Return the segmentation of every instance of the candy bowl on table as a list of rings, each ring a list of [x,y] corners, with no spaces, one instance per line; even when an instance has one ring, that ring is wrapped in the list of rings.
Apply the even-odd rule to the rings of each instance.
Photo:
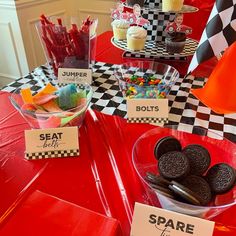
[[[200,127],[194,128],[194,134],[183,131],[183,127],[177,126],[171,126],[167,127],[158,127],[150,130],[140,136],[133,146],[132,159],[135,170],[140,178],[151,205],[184,214],[207,219],[211,219],[225,211],[236,204],[236,188],[235,184],[236,154],[236,145],[230,141],[213,132]],[[168,168],[172,172],[176,173],[175,169],[177,165],[173,164],[173,159],[166,159],[166,157],[173,157],[173,153],[179,153],[186,155],[187,159],[192,157],[197,158],[201,158],[202,154],[196,153],[193,147],[200,146],[207,150],[210,160],[201,174],[192,174],[194,166],[191,166],[188,173],[178,179],[172,179],[166,175],[165,168]],[[194,184],[196,187],[196,178],[204,182],[204,185],[200,184],[194,189]],[[205,199],[207,194],[208,202],[203,203],[200,199]],[[185,151],[192,148],[190,155]],[[205,183],[209,184],[206,191]],[[165,158],[169,163],[164,163]],[[201,160],[196,158],[200,164]],[[179,151],[172,151],[177,148]],[[161,156],[157,158],[157,153]],[[187,181],[189,185],[186,185]]]
[[[171,88],[176,81],[179,77],[179,72],[173,67],[169,65],[152,61],[132,61],[134,62],[129,62],[119,65],[115,70],[114,74],[118,81],[118,83],[124,97],[125,98],[166,98]]]
[[[91,19],[88,16],[84,21],[83,19],[82,25],[78,24],[79,21],[77,17],[72,17],[66,16],[62,18],[56,16],[46,17],[43,13],[40,17],[40,21],[36,23],[36,29],[46,58],[48,63],[53,69],[53,74],[50,76],[57,80],[58,72],[59,68],[70,68],[85,69],[89,69],[95,60],[96,44],[96,31],[98,23],[98,19]]]
[[[46,128],[55,128],[69,126],[76,126],[80,127],[83,121],[87,110],[91,100],[93,91],[91,86],[87,84],[70,84],[63,86],[57,85],[53,85],[49,82],[46,86],[37,92],[32,92],[28,86],[21,88],[17,88],[9,97],[12,104],[20,113],[23,117],[33,129]]]

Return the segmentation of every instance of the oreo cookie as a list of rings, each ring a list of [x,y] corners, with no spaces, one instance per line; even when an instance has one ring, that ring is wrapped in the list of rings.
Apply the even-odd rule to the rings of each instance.
[[[174,151],[170,152],[169,152],[162,155],[159,160],[158,163],[159,172],[162,177],[173,180],[174,179],[180,179],[188,175],[189,171],[190,171],[190,167],[188,159],[182,152]]]
[[[224,193],[231,189],[234,186],[236,178],[236,174],[234,169],[229,165],[225,163],[218,163],[210,168],[207,173],[206,176],[206,178],[210,186],[212,192],[219,194]]]
[[[195,197],[200,201],[201,205],[205,206],[206,205],[210,202],[212,198],[211,189],[209,185],[205,179],[199,176],[190,175],[182,181],[180,183],[184,186],[191,190],[194,194]]]
[[[168,186],[170,183],[171,182],[167,180],[160,176],[154,174],[150,172],[147,172],[146,175],[145,179],[150,183],[151,183],[158,186],[168,187]]]
[[[195,205],[201,205],[201,203],[196,196],[194,192],[191,191],[191,190],[175,181],[171,181],[171,184],[169,186],[170,189],[179,197],[183,199],[189,203]]]
[[[155,157],[157,160],[164,154],[171,151],[181,151],[182,149],[181,142],[180,144],[179,140],[171,136],[167,136],[159,140],[156,144],[154,149],[154,153]]]
[[[199,176],[205,173],[209,167],[210,165],[211,160],[210,155],[207,149],[200,145],[196,144],[192,144],[187,146],[183,149],[183,152],[187,157],[189,159],[190,169],[190,174],[195,175],[199,175]]]
[[[158,193],[162,194],[162,195],[167,197],[170,198],[174,199],[176,197],[172,194],[174,193],[169,189],[167,188],[169,187],[164,187],[153,184],[151,184],[151,186],[154,190],[155,191]]]

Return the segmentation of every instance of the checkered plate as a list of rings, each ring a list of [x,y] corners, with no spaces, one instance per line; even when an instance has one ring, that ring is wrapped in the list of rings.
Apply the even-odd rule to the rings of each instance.
[[[181,13],[193,13],[198,11],[199,9],[196,7],[188,5],[183,5],[182,9],[178,12]],[[154,11],[155,12],[162,12],[162,5],[160,5],[157,7],[156,8],[154,4],[150,5],[146,5],[146,3],[143,9],[146,10],[150,10],[150,9]]]
[[[198,43],[197,41],[187,37],[186,44],[182,53],[178,54],[170,54],[166,51],[164,42],[146,41],[145,47],[143,50],[137,51],[132,51],[127,48],[127,41],[125,40],[115,40],[113,36],[111,39],[111,43],[118,48],[122,49],[123,50],[135,53],[135,54],[144,55],[147,57],[154,57],[158,58],[163,57],[163,58],[167,57],[170,59],[174,59],[177,57],[184,57],[193,55],[197,47]]]

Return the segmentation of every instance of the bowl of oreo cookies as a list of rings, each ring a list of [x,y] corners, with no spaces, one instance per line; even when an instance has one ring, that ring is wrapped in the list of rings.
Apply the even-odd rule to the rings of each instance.
[[[135,142],[132,153],[134,166],[142,182],[150,204],[154,206],[161,207],[165,209],[193,216],[210,219],[221,213],[236,204],[236,145],[230,141],[218,135],[203,128],[197,127],[194,129],[194,133],[189,133],[180,130],[178,126],[165,128],[159,127],[150,130],[145,133]]]

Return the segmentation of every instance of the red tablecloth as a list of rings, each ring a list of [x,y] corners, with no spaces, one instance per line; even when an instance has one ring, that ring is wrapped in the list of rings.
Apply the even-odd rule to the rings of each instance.
[[[0,92],[0,152],[1,156],[0,187],[1,191],[0,198],[0,226],[4,228],[6,222],[10,222],[16,209],[20,207],[24,197],[29,195],[33,190],[39,190],[80,206],[119,220],[124,235],[129,235],[134,203],[136,201],[145,203],[149,203],[143,187],[134,169],[131,156],[133,144],[141,134],[154,127],[150,125],[143,125],[127,124],[126,120],[116,116],[110,116],[90,110],[87,112],[84,125],[80,128],[80,143],[81,155],[76,158],[70,158],[30,161],[24,160],[24,152],[25,148],[24,137],[24,130],[30,128],[20,115],[13,107],[10,103],[8,98],[9,94]],[[96,60],[118,64],[124,62],[121,56],[123,52],[115,47],[109,42],[113,32],[107,32],[98,37],[97,54]],[[236,235],[236,218],[232,217],[236,211],[236,207],[231,208],[214,219],[217,223],[214,235]],[[200,33],[208,17],[212,4],[213,0],[205,1],[199,1],[190,0],[185,2],[198,7],[202,10],[198,14],[203,17],[191,18],[191,24],[200,26],[193,37],[199,38]],[[199,68],[198,72],[202,75],[207,75],[216,61]],[[176,61],[173,65],[180,68],[184,74],[188,64],[180,64]],[[4,236],[8,234],[2,233],[0,228],[0,234]],[[54,212],[58,211],[55,207]]]
[[[149,203],[148,197],[134,169],[131,156],[133,145],[139,136],[154,126],[141,124],[128,124],[125,119],[115,116],[110,116],[90,110],[87,112],[84,125],[80,129],[80,145],[81,153],[79,157],[32,161],[28,161],[24,159],[24,130],[30,128],[20,115],[9,102],[8,93],[0,92],[0,98],[1,100],[0,111],[1,165],[0,180],[0,187],[1,191],[0,198],[1,222],[9,221],[14,213],[15,207],[20,206],[20,200],[36,189],[49,194],[94,211],[119,220],[124,235],[129,235],[133,209],[135,201],[145,203]],[[231,218],[236,210],[236,205],[213,220],[219,221],[214,235],[236,235],[236,218]],[[224,226],[220,228],[220,224],[230,225],[230,228]],[[7,214],[3,213],[8,209]]]

